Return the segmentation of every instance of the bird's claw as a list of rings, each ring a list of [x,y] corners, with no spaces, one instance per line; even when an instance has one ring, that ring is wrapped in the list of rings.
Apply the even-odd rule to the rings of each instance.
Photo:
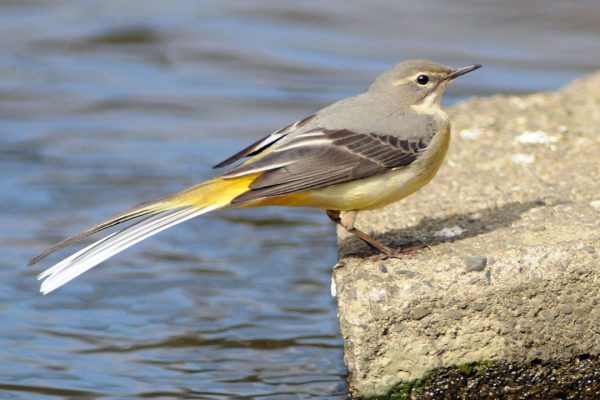
[[[384,248],[380,249],[380,253],[374,256],[378,260],[384,260],[390,258],[402,258],[406,256],[412,255],[416,253],[425,248],[428,248],[428,246],[421,243],[410,243],[402,245],[396,249],[386,246]]]

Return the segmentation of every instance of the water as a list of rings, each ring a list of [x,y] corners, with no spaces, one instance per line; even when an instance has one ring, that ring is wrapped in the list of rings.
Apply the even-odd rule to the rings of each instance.
[[[334,229],[321,212],[296,209],[269,209],[237,211],[208,215],[140,244],[50,296],[39,296],[35,276],[42,268],[25,269],[26,260],[62,238],[141,201],[153,199],[213,175],[209,167],[260,136],[311,113],[327,103],[363,90],[372,78],[394,62],[407,58],[429,58],[456,66],[482,62],[486,67],[456,82],[447,93],[447,104],[467,96],[551,90],[600,66],[600,5],[596,0],[567,2],[554,0],[488,2],[427,0],[416,2],[378,1],[315,2],[171,1],[4,1],[0,3],[0,210],[0,398],[23,399],[70,398],[344,398],[346,394],[342,344],[337,325],[335,302],[329,295],[330,269],[336,260]]]

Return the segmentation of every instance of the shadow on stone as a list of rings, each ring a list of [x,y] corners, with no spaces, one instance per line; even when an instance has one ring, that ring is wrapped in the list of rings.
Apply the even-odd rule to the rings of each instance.
[[[525,203],[511,202],[499,207],[489,208],[465,214],[459,214],[444,218],[424,218],[415,226],[399,229],[390,230],[382,234],[372,234],[374,238],[394,248],[408,245],[421,244],[427,247],[432,247],[442,243],[458,241],[510,226],[515,221],[519,220],[522,214],[532,209],[545,206],[542,199]],[[356,252],[343,252],[342,256],[356,256],[361,257],[373,255],[373,251],[366,250],[366,245],[352,235],[344,239],[340,245],[341,249],[355,249],[360,246],[360,250]],[[444,231],[450,230],[454,227],[460,227],[462,233],[444,235]]]

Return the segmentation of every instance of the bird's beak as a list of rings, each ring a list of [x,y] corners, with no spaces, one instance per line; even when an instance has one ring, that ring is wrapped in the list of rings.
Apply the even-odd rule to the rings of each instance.
[[[455,69],[448,75],[446,79],[450,80],[454,79],[459,76],[463,75],[470,72],[482,67],[482,65],[478,64],[473,64],[475,65],[471,65]]]

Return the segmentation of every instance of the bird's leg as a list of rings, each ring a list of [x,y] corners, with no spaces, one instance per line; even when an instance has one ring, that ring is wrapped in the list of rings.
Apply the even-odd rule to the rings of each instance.
[[[357,215],[357,211],[350,211],[326,210],[327,215],[332,221],[341,226],[348,232],[354,235],[373,248],[390,257],[397,255],[394,250],[373,238],[364,232],[356,228],[354,224]]]
[[[341,226],[348,232],[354,235],[371,247],[377,250],[387,257],[396,257],[402,255],[414,253],[426,246],[420,245],[415,245],[403,247],[397,249],[393,249],[376,240],[364,232],[358,229],[354,226],[355,220],[358,213],[357,211],[348,211],[326,210],[327,215],[332,221]]]

